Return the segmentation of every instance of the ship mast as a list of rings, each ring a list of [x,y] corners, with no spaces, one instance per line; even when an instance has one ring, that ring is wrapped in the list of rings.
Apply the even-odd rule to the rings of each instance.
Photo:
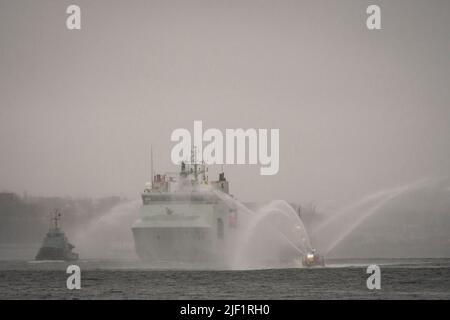
[[[151,181],[150,179],[152,186],[153,189],[154,172],[153,169],[153,149],[151,144],[151,163],[150,167]]]
[[[58,228],[58,222],[61,218],[61,214],[58,209],[56,209],[51,220],[53,222],[55,230],[56,229]]]

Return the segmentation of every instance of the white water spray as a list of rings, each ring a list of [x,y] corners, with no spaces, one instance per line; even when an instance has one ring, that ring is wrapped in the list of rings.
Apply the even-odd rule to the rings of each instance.
[[[121,203],[117,205],[97,219],[89,224],[85,229],[78,233],[74,239],[76,246],[76,250],[83,259],[126,259],[135,258],[134,243],[131,230],[131,226],[138,216],[138,211],[141,204],[141,200],[134,200]]]
[[[240,232],[238,233],[231,264],[233,268],[238,269],[268,267],[274,267],[273,263],[279,260],[279,256],[288,257],[292,258],[285,261],[291,263],[312,250],[310,240],[305,227],[298,214],[286,201],[278,200],[270,203],[257,210],[253,211],[237,200],[228,195],[218,191],[214,191],[217,196],[229,206],[234,209],[240,214],[241,226]]]
[[[372,216],[388,203],[400,196],[419,189],[425,188],[436,183],[442,179],[423,179],[408,185],[386,190],[367,196],[355,203],[341,210],[320,225],[314,230],[313,235],[314,242],[321,251],[328,255],[333,250],[359,226],[365,220]]]

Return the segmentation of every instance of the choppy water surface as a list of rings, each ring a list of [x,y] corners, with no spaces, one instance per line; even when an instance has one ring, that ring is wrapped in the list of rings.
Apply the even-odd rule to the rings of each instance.
[[[0,262],[0,298],[5,299],[165,299],[450,299],[450,259],[432,259],[428,260],[381,260],[377,261],[357,260],[344,260],[330,261],[326,268],[300,268],[233,271],[191,270],[169,270],[159,269],[133,261],[81,261],[77,263],[82,269],[81,290],[70,291],[66,287],[67,275],[65,271],[68,264],[64,262]],[[366,286],[366,265],[376,262],[381,268],[381,290],[368,290]]]

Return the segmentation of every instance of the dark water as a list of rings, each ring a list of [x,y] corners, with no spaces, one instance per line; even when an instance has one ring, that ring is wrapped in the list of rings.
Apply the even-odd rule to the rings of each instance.
[[[65,271],[68,264],[63,262],[34,263],[30,262],[0,262],[0,299],[7,299],[450,299],[450,259],[433,259],[431,260],[335,261],[324,268],[302,268],[255,270],[246,271],[156,270],[135,262],[119,261],[85,261],[77,262],[81,269],[81,290],[68,290],[65,285],[68,275]],[[377,263],[381,269],[381,290],[368,290],[366,286],[366,266],[371,263]]]

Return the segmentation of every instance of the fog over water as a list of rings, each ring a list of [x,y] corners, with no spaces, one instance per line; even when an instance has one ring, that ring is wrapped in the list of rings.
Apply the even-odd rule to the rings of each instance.
[[[65,27],[67,2],[44,1],[0,0],[0,190],[37,196],[101,197],[115,195],[137,200],[150,174],[150,144],[154,147],[156,172],[175,171],[170,159],[172,131],[178,127],[193,131],[193,120],[202,120],[205,128],[276,128],[280,129],[280,170],[276,176],[260,176],[259,165],[225,165],[225,171],[232,194],[242,201],[264,201],[279,200],[315,204],[324,218],[375,194],[411,185],[423,180],[450,177],[450,90],[449,1],[378,1],[382,9],[382,31],[367,31],[365,23],[368,1],[187,1],[76,1],[82,10],[82,31],[70,32]],[[384,203],[395,212],[409,212],[423,204],[416,216],[431,212],[438,212],[432,221],[441,236],[436,243],[446,243],[449,233],[448,184],[441,184],[422,201],[402,193],[395,202]],[[393,217],[387,214],[373,216],[380,223]],[[330,241],[324,248],[342,251]],[[439,249],[434,255],[446,254],[449,250]],[[360,211],[369,212],[372,208],[364,207]],[[212,167],[211,176],[220,169]],[[419,252],[427,251],[425,243]]]
[[[179,1],[78,1],[84,17],[81,32],[70,32],[64,28],[66,2],[0,1],[0,146],[1,152],[0,189],[42,195],[94,196],[115,194],[133,197],[139,193],[149,174],[149,145],[154,144],[157,170],[172,170],[170,133],[176,128],[192,129],[194,119],[203,120],[205,128],[280,128],[280,173],[273,177],[260,176],[258,166],[226,166],[233,193],[246,200],[280,199],[312,201],[343,205],[375,191],[429,177],[450,175],[450,149],[447,142],[450,135],[449,81],[450,72],[447,12],[450,8],[448,1],[411,1],[381,2],[383,30],[370,33],[365,26],[367,1],[247,1],[243,2]]]

